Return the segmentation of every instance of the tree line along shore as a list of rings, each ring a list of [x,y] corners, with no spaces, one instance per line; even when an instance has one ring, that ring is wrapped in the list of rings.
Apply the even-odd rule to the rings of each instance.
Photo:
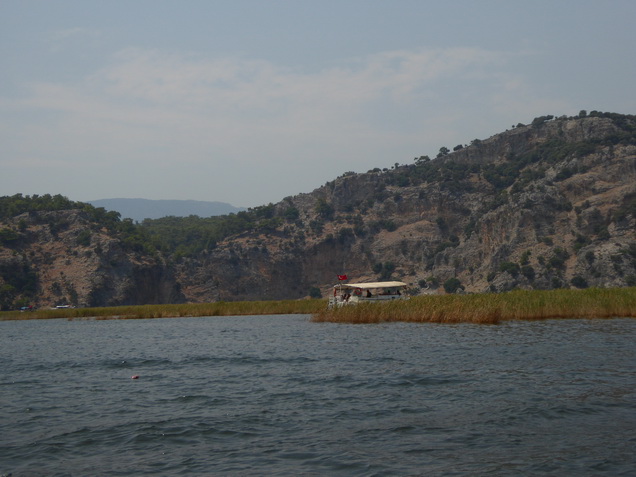
[[[505,293],[429,295],[412,297],[408,300],[376,304],[364,304],[327,310],[326,300],[318,299],[271,301],[256,301],[173,304],[87,308],[45,309],[19,312],[15,311],[0,313],[0,320],[51,319],[141,319],[187,317],[261,315],[308,314],[313,322],[358,323],[409,322],[498,324],[503,321],[524,320],[636,317],[636,287],[621,288],[590,288],[582,290],[570,290],[566,289],[539,291],[517,290]]]

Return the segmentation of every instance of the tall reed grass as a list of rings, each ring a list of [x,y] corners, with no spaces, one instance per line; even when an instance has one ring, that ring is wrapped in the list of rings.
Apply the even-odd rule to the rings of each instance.
[[[471,323],[494,324],[504,320],[536,320],[558,318],[591,318],[636,317],[636,288],[603,289],[532,291],[515,291],[497,294],[445,295],[432,295],[413,297],[407,301],[396,301],[374,304],[363,304],[332,309],[324,309],[313,315],[312,321],[317,322],[361,323],[402,322]]]
[[[497,294],[448,295],[432,295],[413,297],[409,300],[351,306],[327,310],[326,300],[297,300],[226,302],[129,306],[93,308],[47,309],[25,312],[13,311],[0,313],[0,320],[47,319],[130,319],[246,315],[311,314],[314,322],[366,323],[397,322],[472,323],[495,324],[505,320],[535,320],[559,318],[591,318],[636,317],[636,286],[631,288],[534,291],[515,291]]]
[[[281,301],[257,301],[174,304],[86,308],[48,309],[43,309],[26,312],[13,311],[0,313],[0,320],[49,319],[63,318],[72,319],[136,319],[159,318],[244,315],[302,314],[313,314],[326,307],[326,300],[285,300]]]

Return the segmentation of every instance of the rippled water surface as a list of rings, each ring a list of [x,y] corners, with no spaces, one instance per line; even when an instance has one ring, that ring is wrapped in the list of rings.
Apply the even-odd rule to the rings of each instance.
[[[345,325],[311,323],[308,316],[261,316],[109,321],[36,321],[0,322],[0,475],[22,476],[149,475],[537,475],[636,475],[636,319],[504,323],[496,326],[419,324]]]

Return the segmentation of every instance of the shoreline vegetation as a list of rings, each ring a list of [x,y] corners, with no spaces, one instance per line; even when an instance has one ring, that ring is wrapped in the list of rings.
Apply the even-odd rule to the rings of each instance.
[[[636,317],[636,287],[625,288],[570,290],[565,289],[542,291],[514,291],[496,294],[444,295],[429,295],[413,297],[409,300],[374,304],[363,304],[327,310],[325,299],[268,301],[225,302],[128,306],[92,308],[42,309],[31,311],[12,311],[0,313],[0,321],[39,319],[93,319],[98,320],[225,316],[292,314],[311,314],[311,322],[357,323],[410,322],[497,324],[502,321],[525,320]]]
[[[258,315],[293,314],[311,314],[326,306],[326,302],[322,300],[282,300],[280,301],[256,301],[197,303],[173,304],[136,305],[108,307],[82,308],[40,309],[29,311],[16,311],[0,312],[0,321],[15,320],[50,319],[93,319],[97,320],[120,319],[138,319],[225,316]]]
[[[322,310],[313,316],[312,322],[364,323],[401,322],[462,323],[487,324],[496,324],[503,321],[526,320],[595,318],[636,317],[636,287],[607,289],[593,288],[578,290],[561,289],[544,291],[527,291],[519,290],[496,294],[444,295],[433,295],[414,297],[407,301],[398,301],[379,304],[366,304],[342,307],[334,310]]]

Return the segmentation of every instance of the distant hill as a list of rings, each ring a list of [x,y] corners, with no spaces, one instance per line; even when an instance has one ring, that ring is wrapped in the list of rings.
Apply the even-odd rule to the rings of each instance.
[[[156,219],[168,216],[185,217],[192,215],[196,215],[200,217],[206,217],[224,215],[245,210],[245,208],[236,207],[230,204],[222,202],[212,201],[178,200],[160,200],[115,198],[90,201],[87,202],[96,207],[102,207],[107,210],[119,212],[123,218],[130,218],[136,221],[140,222],[147,218]]]
[[[412,163],[360,173],[348,172],[313,191],[284,198],[281,202],[240,210],[224,204],[225,209],[197,209],[194,201],[123,200],[123,204],[152,205],[141,212],[125,208],[115,200],[77,203],[56,195],[0,197],[0,309],[69,304],[77,306],[110,306],[131,304],[289,299],[328,294],[340,273],[356,281],[400,280],[411,285],[411,293],[493,293],[518,289],[601,288],[636,286],[636,115],[582,111],[577,117],[542,116],[491,137],[453,148],[441,147],[437,157],[420,156]],[[172,215],[135,224],[120,220],[116,212],[134,219]]]

